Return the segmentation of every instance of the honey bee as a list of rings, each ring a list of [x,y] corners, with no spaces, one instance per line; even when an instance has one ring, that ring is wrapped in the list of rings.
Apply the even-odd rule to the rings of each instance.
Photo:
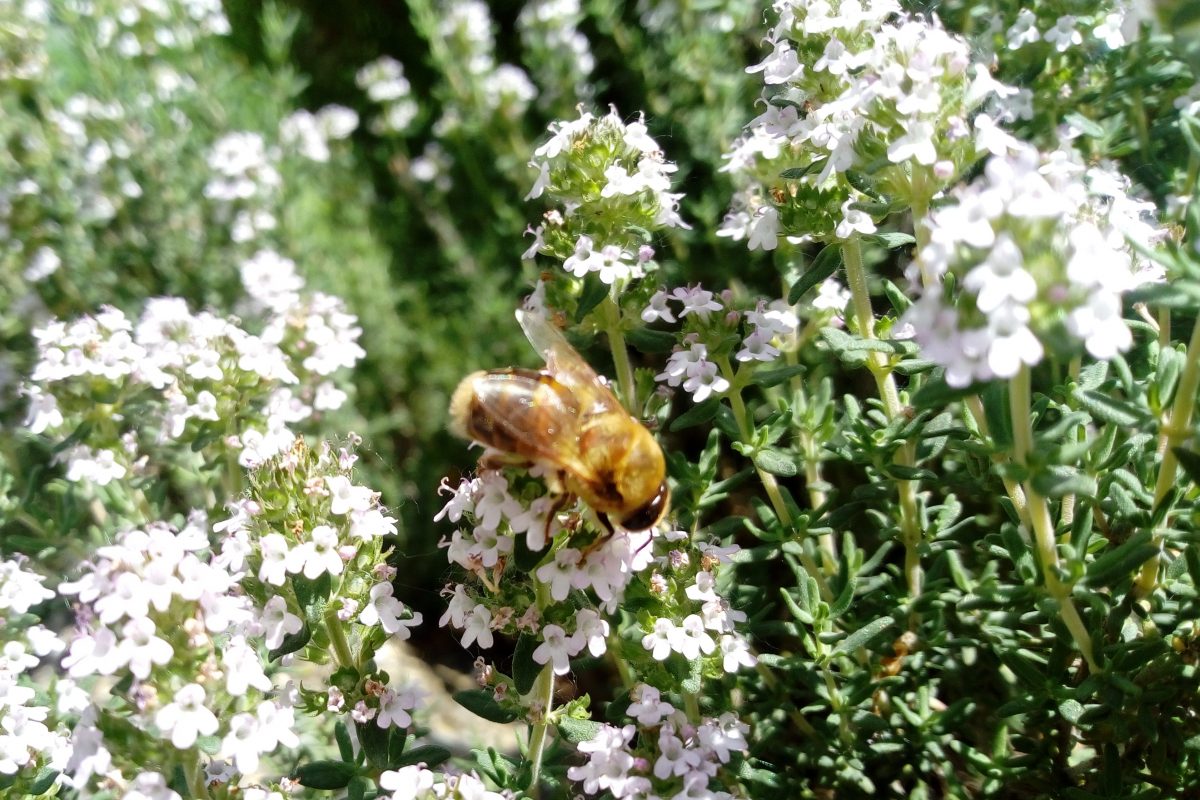
[[[552,477],[551,490],[560,493],[550,517],[577,496],[593,509],[610,535],[615,525],[630,532],[651,529],[667,512],[670,496],[662,450],[649,431],[624,409],[612,391],[546,318],[536,313],[517,311],[517,317],[526,336],[545,361],[545,370],[509,368],[475,372],[464,378],[454,392],[450,407],[451,431],[464,438],[471,439],[526,463],[544,466]]]

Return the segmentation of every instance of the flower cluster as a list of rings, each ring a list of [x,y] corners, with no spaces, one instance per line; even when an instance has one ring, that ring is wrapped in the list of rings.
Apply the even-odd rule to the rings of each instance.
[[[436,34],[464,74],[465,81],[454,87],[460,106],[459,113],[475,113],[486,119],[496,114],[509,119],[519,119],[538,92],[523,69],[512,64],[496,62],[493,22],[487,5],[479,0],[452,0],[442,6],[442,14],[438,22]],[[447,113],[437,124],[439,136],[447,133],[459,124],[455,114]]]
[[[1131,198],[1127,179],[1101,167],[1085,167],[1073,154],[1061,150],[1044,157],[1031,148],[1021,148],[1010,156],[990,158],[982,177],[955,195],[955,201],[932,214],[930,242],[918,255],[923,272],[942,278],[950,273],[957,277],[958,296],[950,296],[941,280],[928,287],[904,317],[927,357],[945,367],[947,383],[962,387],[973,381],[1013,377],[1022,365],[1031,366],[1041,361],[1047,349],[1071,354],[1081,344],[1093,358],[1107,359],[1131,347],[1132,335],[1122,316],[1122,294],[1141,283],[1162,278],[1136,255],[1129,241],[1148,247],[1163,234],[1145,219],[1154,206]]]
[[[31,673],[46,658],[61,651],[65,645],[56,634],[36,622],[29,610],[56,596],[43,586],[45,577],[26,570],[18,560],[0,561],[0,698],[0,779],[21,774],[32,775],[45,766],[58,771],[65,766],[70,750],[65,733],[52,730],[46,723],[54,711],[35,689]],[[78,693],[70,692],[69,682],[61,682],[63,691],[56,703],[58,713],[78,700]]]
[[[126,58],[154,56],[165,50],[177,49],[186,50],[193,48],[200,37],[227,35],[231,29],[220,0],[187,0],[183,2],[160,2],[148,3],[135,0],[109,0],[81,6],[74,11],[91,17],[96,29],[96,45],[101,48],[110,49]]]
[[[77,579],[61,583],[59,593],[73,598],[78,628],[61,663],[71,682],[60,682],[59,695],[79,700],[59,712],[82,715],[72,734],[73,753],[65,771],[67,783],[84,792],[95,778],[118,782],[141,766],[127,761],[139,749],[106,745],[101,720],[116,715],[147,738],[165,740],[182,752],[198,745],[212,756],[230,760],[240,774],[253,774],[261,756],[282,747],[296,747],[293,689],[277,689],[266,672],[265,650],[278,635],[277,627],[240,588],[241,564],[210,551],[206,516],[197,512],[182,530],[162,522],[122,533],[103,548]],[[114,676],[118,706],[91,707],[86,695],[73,691],[74,681],[86,682],[93,676]],[[218,708],[237,711],[221,719],[213,710]]]
[[[535,0],[524,5],[517,19],[517,27],[528,58],[536,63],[543,90],[538,101],[548,108],[552,102],[570,100],[587,103],[594,89],[588,79],[594,67],[594,60],[587,37],[578,28],[585,18],[578,0]]]
[[[408,639],[412,627],[420,625],[423,617],[396,598],[390,581],[396,569],[387,565],[384,538],[396,535],[396,522],[371,489],[353,482],[352,468],[357,458],[345,448],[336,452],[326,444],[314,452],[298,439],[288,451],[269,459],[251,473],[249,497],[230,506],[231,516],[213,527],[220,535],[220,560],[245,573],[244,588],[258,602],[269,637],[268,645],[279,656],[305,649],[306,660],[317,662],[332,660],[338,669],[326,690],[305,689],[300,692],[302,706],[311,712],[348,712],[356,724],[408,728],[420,697],[409,687],[389,688],[386,674],[374,672],[359,673],[356,665],[365,665],[388,638]],[[320,630],[309,627],[320,620]]]
[[[651,533],[625,534],[597,541],[583,550],[566,541],[566,526],[579,527],[579,511],[569,510],[568,519],[548,518],[554,508],[553,498],[529,478],[518,495],[532,497],[526,503],[516,497],[505,473],[484,470],[478,477],[462,480],[456,489],[446,487],[451,499],[435,519],[471,523],[470,530],[458,529],[446,543],[449,560],[466,570],[475,580],[446,588],[451,602],[439,623],[463,630],[461,646],[493,647],[495,633],[514,635],[524,632],[537,634],[541,642],[532,657],[539,664],[551,663],[558,675],[569,671],[569,660],[586,649],[596,657],[606,652],[609,624],[597,611],[614,612],[632,576],[649,565]],[[513,574],[512,559],[522,534],[524,547],[536,561],[528,574]]]
[[[402,63],[388,56],[383,56],[361,67],[356,74],[357,85],[367,93],[369,99],[383,106],[382,113],[370,122],[371,131],[379,135],[397,134],[401,135],[407,132],[417,116],[420,108],[412,95],[411,85],[405,76]]]
[[[447,587],[449,606],[440,623],[462,630],[462,646],[493,647],[496,633],[531,636],[536,643],[529,658],[560,676],[571,671],[573,659],[586,653],[596,658],[616,646],[618,618],[614,616],[622,605],[644,609],[622,638],[640,640],[641,649],[623,646],[617,656],[639,671],[660,674],[666,661],[677,658],[702,664],[705,674],[733,673],[758,663],[747,642],[735,629],[747,616],[731,607],[717,592],[718,573],[738,549],[693,541],[686,532],[618,534],[581,547],[575,544],[587,526],[577,508],[556,512],[557,505],[535,478],[508,471],[484,470],[478,477],[462,480],[457,488],[444,487],[450,498],[436,518],[470,526],[456,531],[447,543],[449,559],[472,575],[473,580]],[[644,727],[656,730],[656,736],[645,736],[646,753],[626,749],[635,728],[613,729],[579,748],[592,760],[568,772],[590,795],[607,788],[617,797],[647,797],[652,788],[681,798],[706,789],[734,752],[745,751],[747,727],[730,714],[718,719],[695,720],[661,700],[658,690],[644,683],[635,690],[640,700],[628,711]],[[515,698],[511,681],[490,668],[484,669],[484,685],[492,687],[497,702],[539,720],[546,713],[538,698]]]
[[[338,105],[327,105],[315,113],[302,109],[294,112],[280,122],[280,137],[283,144],[293,147],[303,157],[316,162],[328,162],[331,156],[330,142],[345,139],[351,135],[358,126],[358,114],[351,109]]]
[[[272,210],[282,182],[277,166],[279,154],[259,133],[246,131],[228,133],[215,142],[208,155],[208,166],[213,172],[204,189],[204,195],[215,203],[218,217],[230,224],[230,235],[234,242],[248,242],[275,228],[278,223]]]
[[[412,765],[393,771],[386,771],[380,776],[379,784],[387,793],[379,796],[388,800],[503,800],[505,795],[487,790],[484,783],[473,773],[450,774],[434,772],[421,765]]]
[[[600,118],[582,110],[578,119],[551,123],[551,138],[536,149],[530,165],[539,171],[527,200],[547,196],[560,205],[545,214],[543,223],[532,229],[534,241],[524,255],[526,259],[540,253],[564,260],[564,269],[579,278],[595,272],[606,285],[618,287],[646,274],[654,254],[645,238],[647,233],[667,227],[687,227],[677,211],[681,194],[671,192],[670,177],[677,167],[666,160],[641,118],[626,125],[614,111]]]
[[[730,387],[730,366],[722,370],[721,361],[730,357],[750,368],[777,360],[784,350],[796,350],[801,323],[796,311],[783,300],[759,300],[752,309],[741,311],[731,308],[734,299],[732,292],[723,292],[719,301],[711,291],[696,286],[676,288],[669,293],[665,290],[655,292],[641,313],[642,320],[648,323],[660,320],[669,323],[683,322],[682,345],[676,345],[663,370],[654,377],[669,387],[681,387],[692,396],[695,402],[702,402],[712,395],[726,392]],[[826,323],[838,324],[848,300],[847,291],[831,277],[821,284],[815,297],[807,303],[804,311],[811,327]]]
[[[580,744],[578,749],[589,757],[585,764],[569,768],[568,777],[581,783],[585,793],[592,795],[607,791],[615,798],[633,800],[656,797],[677,800],[702,797],[714,800],[729,800],[736,796],[712,785],[727,786],[718,776],[736,754],[744,753],[750,748],[745,735],[750,729],[731,712],[694,723],[682,712],[662,700],[658,690],[641,683],[636,689],[628,713],[638,719],[638,725],[628,724],[621,728],[605,724],[593,738]]]
[[[1100,7],[1095,14],[1059,13],[1053,4],[1038,4],[1034,7],[1021,7],[1011,25],[1001,26],[997,32],[997,38],[1002,39],[1004,50],[1015,51],[1043,43],[1058,54],[1083,45],[1083,32],[1087,31],[1095,41],[1101,42],[1109,49],[1121,48],[1126,42],[1124,30],[1127,10],[1121,3],[1109,8]]]
[[[193,441],[224,420],[225,444],[236,450],[243,465],[252,465],[289,447],[295,436],[291,428],[319,411],[338,408],[346,395],[327,378],[339,369],[352,366],[364,353],[356,342],[361,331],[336,297],[305,293],[290,261],[264,250],[244,265],[243,275],[249,295],[269,312],[263,336],[250,335],[233,321],[208,312],[192,313],[181,298],[159,298],[149,301],[136,324],[112,307],[69,323],[54,321],[34,331],[40,358],[23,390],[30,400],[27,424],[31,433],[62,434],[87,422],[91,434],[64,454],[68,478],[103,485],[145,467],[147,451],[170,442]]]
[[[780,234],[793,229],[818,240],[874,232],[873,220],[856,205],[875,203],[883,196],[927,201],[971,165],[981,150],[1002,151],[1008,141],[981,107],[989,98],[1006,96],[1009,90],[991,78],[987,64],[972,63],[967,41],[943,29],[936,19],[900,17],[898,4],[891,2],[860,4],[857,0],[776,2],[779,19],[767,36],[773,52],[749,71],[763,74],[766,110],[749,124],[726,157],[725,171],[733,174],[741,187],[718,234],[737,241],[746,240],[750,249],[775,249]]]

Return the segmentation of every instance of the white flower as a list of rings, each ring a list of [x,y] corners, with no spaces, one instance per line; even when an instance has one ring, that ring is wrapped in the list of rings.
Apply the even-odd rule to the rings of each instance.
[[[659,319],[669,323],[674,323],[676,320],[667,304],[669,297],[664,290],[659,290],[650,298],[649,305],[642,311],[641,316],[642,320],[647,323],[651,323]]]
[[[45,581],[45,577],[21,569],[20,564],[14,560],[0,561],[0,611],[10,610],[18,614],[24,614],[32,607],[44,601],[55,597],[55,593],[40,585]]]
[[[773,250],[778,246],[779,226],[778,210],[774,206],[766,205],[758,210],[748,226],[748,237],[747,246],[750,251],[761,249],[765,251]]]
[[[289,557],[290,549],[287,539],[282,535],[275,533],[269,533],[261,538],[260,543],[262,561],[258,574],[259,579],[267,583],[277,586],[282,586],[286,580],[287,564]]]
[[[314,528],[311,534],[311,541],[302,543],[291,549],[286,558],[287,571],[294,573],[302,572],[306,578],[315,579],[326,572],[333,576],[341,575],[344,563],[338,551],[338,535],[335,529],[327,525],[319,525]]]
[[[575,641],[576,652],[580,652],[585,645],[591,654],[596,657],[602,656],[608,646],[606,640],[610,630],[609,622],[592,609],[584,608],[578,610],[575,615],[576,629],[572,637]]]
[[[650,651],[653,658],[659,661],[665,660],[670,654],[673,648],[672,644],[678,630],[671,619],[663,617],[656,619],[651,633],[645,635],[642,639],[642,645],[645,649]]]
[[[1044,33],[1043,38],[1049,43],[1053,45],[1058,52],[1064,52],[1072,46],[1082,45],[1082,35],[1076,28],[1077,18],[1071,15],[1065,15],[1058,18],[1054,27]]]
[[[174,696],[174,699],[155,714],[155,724],[165,734],[169,735],[172,744],[179,749],[186,750],[194,744],[198,735],[212,735],[218,730],[218,719],[205,705],[206,697],[203,687],[195,683],[184,685]]]
[[[241,774],[253,774],[259,767],[261,751],[259,745],[260,724],[258,718],[250,713],[243,712],[234,715],[229,721],[229,730],[224,738],[219,752],[221,757],[232,759]]]
[[[376,721],[379,728],[395,727],[406,728],[412,724],[412,718],[409,712],[416,708],[419,702],[420,692],[412,687],[406,687],[398,691],[387,689],[379,699],[379,709]]]
[[[570,669],[570,658],[578,653],[582,647],[582,643],[575,641],[573,637],[568,637],[563,627],[553,624],[543,626],[541,633],[543,642],[533,651],[532,657],[535,662],[541,664],[552,663],[555,674],[562,675],[567,673]]]
[[[700,653],[709,654],[716,648],[716,644],[705,630],[703,619],[698,615],[692,614],[685,618],[680,626],[672,631],[670,644],[672,648],[689,660],[693,660],[699,657]]]
[[[424,800],[433,796],[435,774],[420,764],[416,764],[404,767],[397,771],[388,770],[381,773],[378,786],[392,793],[389,800]]]
[[[719,645],[722,656],[723,670],[728,673],[736,672],[741,666],[750,667],[756,666],[758,660],[750,651],[747,643],[742,637],[731,634],[725,634],[720,637]]]
[[[389,516],[378,508],[371,508],[365,511],[351,511],[350,535],[362,541],[368,542],[381,536],[395,534],[397,530],[396,519]]]
[[[393,596],[394,588],[391,583],[378,583],[371,587],[369,601],[359,616],[359,620],[362,624],[370,626],[378,624],[389,634],[397,634],[401,640],[410,637],[410,628],[422,623],[421,613],[410,612],[403,602]]]
[[[248,645],[244,637],[235,635],[227,643],[222,654],[222,662],[226,679],[226,687],[229,694],[238,697],[244,696],[251,685],[261,692],[269,692],[273,685],[264,672],[262,663],[256,651]]]
[[[465,648],[469,647],[473,642],[477,642],[480,647],[486,649],[491,648],[495,642],[491,628],[492,614],[483,604],[476,604],[466,618],[464,624],[464,630],[460,645]]]
[[[121,660],[128,663],[130,672],[140,680],[145,680],[149,675],[153,665],[166,665],[174,655],[173,647],[165,640],[156,635],[157,631],[153,622],[145,616],[128,621],[122,628],[123,637],[118,646]]]
[[[121,797],[121,800],[180,800],[180,795],[168,787],[164,776],[157,772],[140,772],[132,781]]]
[[[326,477],[326,484],[331,496],[331,514],[342,515],[352,511],[367,511],[371,506],[374,500],[374,493],[370,488],[352,485],[349,478],[339,475]]]
[[[637,720],[642,727],[654,727],[659,725],[674,712],[674,708],[671,704],[662,701],[660,690],[647,684],[638,684],[633,693],[634,700],[627,709],[627,715]]]

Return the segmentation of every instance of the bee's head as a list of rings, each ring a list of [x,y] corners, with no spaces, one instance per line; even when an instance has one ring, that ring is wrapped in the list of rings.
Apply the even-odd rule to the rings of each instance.
[[[664,478],[656,493],[646,502],[619,520],[619,525],[626,530],[637,532],[647,530],[655,526],[668,510],[670,499],[670,490],[667,482]]]

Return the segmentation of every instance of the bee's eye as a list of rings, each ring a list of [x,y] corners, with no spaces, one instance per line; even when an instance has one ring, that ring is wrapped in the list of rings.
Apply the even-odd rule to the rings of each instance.
[[[620,523],[621,527],[630,531],[642,531],[653,527],[662,517],[666,511],[669,503],[670,495],[669,486],[664,479],[655,495],[647,502],[629,514],[621,518]]]

